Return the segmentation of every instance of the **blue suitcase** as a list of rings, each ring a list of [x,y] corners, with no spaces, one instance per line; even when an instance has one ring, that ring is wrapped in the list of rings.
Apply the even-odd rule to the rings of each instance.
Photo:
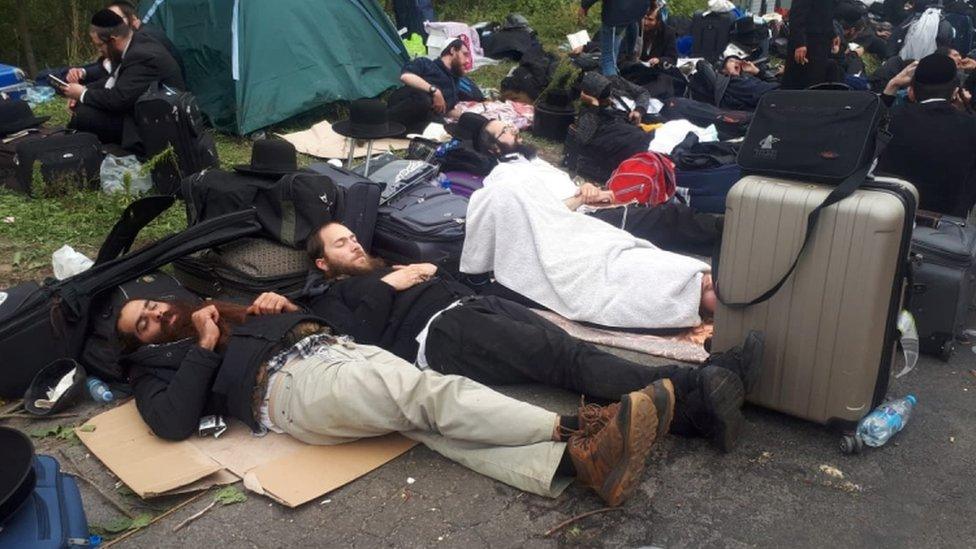
[[[724,214],[726,197],[732,186],[742,178],[741,170],[736,163],[723,166],[697,170],[676,170],[676,178],[677,194],[682,197],[689,206],[700,212],[718,214]]]
[[[38,455],[35,460],[36,485],[34,491],[19,511],[6,522],[0,532],[0,549],[17,548],[50,549],[89,545],[89,531],[81,496],[75,479],[61,472],[59,462],[50,456]]]
[[[27,90],[32,84],[28,81],[24,72],[19,68],[7,65],[0,64],[0,93],[5,93],[10,97],[16,99],[22,99]]]

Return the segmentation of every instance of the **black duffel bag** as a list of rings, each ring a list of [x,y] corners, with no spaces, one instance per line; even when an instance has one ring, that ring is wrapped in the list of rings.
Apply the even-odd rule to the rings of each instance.
[[[303,249],[308,236],[326,223],[338,218],[337,213],[342,211],[343,196],[329,176],[307,172],[297,172],[285,175],[278,180],[218,170],[207,170],[185,179],[182,184],[182,195],[186,203],[188,225],[192,226],[218,216],[248,208],[253,206],[257,211],[257,218],[266,236],[292,248]]]
[[[774,285],[758,297],[748,302],[731,302],[724,299],[717,283],[720,264],[719,249],[713,256],[713,276],[717,298],[727,307],[741,309],[766,301],[776,294],[795,269],[813,234],[821,212],[825,209],[849,196],[866,181],[875,161],[880,155],[890,139],[887,110],[879,97],[871,92],[822,90],[777,90],[763,95],[736,160],[745,174],[767,175],[837,185],[829,195],[808,216],[804,240],[790,267]]]

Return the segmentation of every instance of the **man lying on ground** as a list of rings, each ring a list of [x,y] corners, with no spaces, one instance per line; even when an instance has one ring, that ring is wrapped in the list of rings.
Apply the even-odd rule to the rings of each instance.
[[[562,201],[568,208],[602,220],[639,238],[645,239],[665,250],[706,256],[710,255],[721,238],[721,221],[717,216],[696,213],[688,206],[676,203],[668,203],[649,208],[607,208],[613,201],[613,194],[589,183],[577,186],[569,175],[536,155],[535,147],[524,142],[517,128],[473,113],[465,113],[451,129],[464,146],[492,157],[498,164],[484,180],[485,187],[501,180],[516,179],[526,184],[541,185],[551,192],[554,199]]]
[[[459,101],[483,101],[484,97],[477,85],[465,76],[471,59],[471,54],[467,46],[459,39],[455,39],[443,49],[439,58],[433,61],[424,57],[419,57],[410,61],[403,67],[400,79],[404,86],[394,91],[388,99],[388,117],[390,121],[402,124],[407,128],[407,133],[421,133],[430,122],[448,115],[456,117],[458,113],[453,111]]]
[[[751,334],[743,347],[734,352],[716,356],[701,369],[675,365],[650,367],[629,362],[574,338],[522,305],[493,296],[480,297],[431,263],[389,267],[365,252],[348,227],[331,222],[312,235],[308,242],[309,256],[329,283],[326,292],[305,302],[310,311],[327,319],[334,328],[361,343],[379,346],[424,369],[432,369],[445,374],[456,374],[493,386],[536,382],[602,399],[611,400],[662,379],[670,379],[674,385],[677,402],[671,433],[709,437],[725,452],[734,446],[744,421],[740,411],[744,393],[756,383],[763,345],[760,334]]]
[[[609,505],[620,505],[638,484],[653,442],[667,432],[675,406],[672,383],[665,379],[621,397],[618,405],[582,407],[578,416],[564,416],[509,398],[469,379],[420,369],[381,349],[337,337],[322,318],[300,312],[280,296],[264,295],[249,308],[226,302],[196,303],[131,300],[121,308],[116,329],[131,352],[124,357],[139,413],[158,437],[174,440],[186,439],[197,430],[200,417],[212,414],[233,416],[261,435],[269,430],[287,434],[310,444],[335,444],[396,432],[425,443],[428,447],[481,473],[524,490],[555,497],[567,483],[556,475],[574,475],[585,485],[594,489]]]

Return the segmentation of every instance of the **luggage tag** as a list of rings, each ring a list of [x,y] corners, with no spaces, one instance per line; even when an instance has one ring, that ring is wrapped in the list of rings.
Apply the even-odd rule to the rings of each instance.
[[[900,378],[913,370],[917,364],[919,356],[919,339],[917,331],[916,321],[911,313],[906,310],[902,310],[899,314],[897,323],[897,327],[901,335],[900,341],[905,359],[905,366],[895,377]]]

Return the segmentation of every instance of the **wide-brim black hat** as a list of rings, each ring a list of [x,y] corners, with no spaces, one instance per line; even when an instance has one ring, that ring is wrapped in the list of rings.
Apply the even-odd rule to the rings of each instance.
[[[479,150],[481,131],[492,121],[478,113],[468,112],[462,114],[456,123],[449,124],[445,126],[445,130],[453,137],[461,141],[462,145],[477,151]]]
[[[279,176],[298,171],[296,148],[291,143],[282,139],[261,139],[254,142],[252,148],[251,163],[233,166],[236,171],[246,174],[265,176]]]
[[[369,99],[354,100],[350,105],[350,113],[349,118],[335,123],[331,128],[338,134],[356,139],[380,139],[398,136],[406,133],[406,127],[401,124],[389,121],[387,117],[387,107],[385,103],[379,100]]]
[[[74,360],[66,358],[58,359],[44,367],[36,374],[26,392],[23,403],[25,410],[32,414],[42,416],[50,415],[63,410],[79,400],[85,389],[87,375],[84,367]],[[69,386],[55,401],[49,401],[47,392],[57,386],[61,379],[73,371]],[[43,406],[39,405],[42,400],[47,403]]]
[[[28,103],[18,99],[8,99],[6,100],[0,100],[0,136],[4,136],[19,132],[23,130],[36,127],[42,124],[51,117],[45,116],[39,117],[35,116]]]

